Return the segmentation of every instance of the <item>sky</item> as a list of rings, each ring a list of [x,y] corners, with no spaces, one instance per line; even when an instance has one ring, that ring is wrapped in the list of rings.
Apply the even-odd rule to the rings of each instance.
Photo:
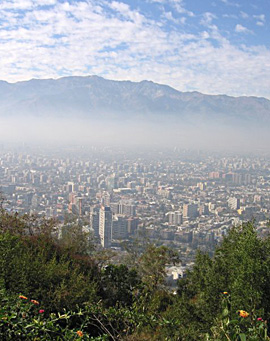
[[[225,94],[233,96],[260,96],[270,99],[270,31],[269,26],[270,0],[112,0],[0,0],[0,79],[10,82],[14,82],[36,78],[57,78],[65,76],[78,76],[97,75],[108,79],[137,81],[148,80],[169,85],[181,91],[197,91],[207,94]]]

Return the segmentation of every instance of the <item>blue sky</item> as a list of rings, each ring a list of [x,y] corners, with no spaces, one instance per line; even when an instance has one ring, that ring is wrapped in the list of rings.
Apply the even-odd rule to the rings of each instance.
[[[236,96],[262,96],[270,99],[270,34],[269,30],[270,0],[185,0],[123,0],[119,1],[99,0],[0,0],[0,79],[12,82],[34,78],[56,78],[73,75],[97,75],[110,79],[140,81],[145,79],[169,85],[181,91],[198,91],[209,94],[226,94]]]

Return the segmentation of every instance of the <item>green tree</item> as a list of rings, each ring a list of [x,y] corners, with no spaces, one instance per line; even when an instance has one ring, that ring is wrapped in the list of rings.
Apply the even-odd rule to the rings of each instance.
[[[141,256],[138,261],[139,268],[139,272],[141,275],[143,283],[152,291],[156,290],[160,287],[165,285],[166,271],[166,265],[175,264],[180,262],[178,254],[174,251],[164,246],[160,246],[158,247],[150,243],[147,247],[145,252]]]
[[[265,318],[269,318],[270,310],[270,242],[269,238],[261,239],[258,236],[253,221],[240,226],[232,228],[221,244],[216,250],[212,258],[206,254],[199,252],[197,256],[193,270],[189,272],[186,279],[179,282],[179,294],[182,298],[189,299],[190,304],[194,305],[200,312],[200,316],[205,322],[205,329],[209,328],[215,317],[220,311],[221,307],[220,294],[224,291],[229,292],[231,298],[230,302],[232,310],[236,311],[242,309],[251,312],[255,310],[264,315]]]
[[[100,294],[103,299],[106,306],[114,306],[117,304],[129,306],[133,303],[133,295],[135,290],[139,290],[140,284],[140,280],[137,271],[134,269],[130,269],[125,265],[113,265],[111,264],[106,266],[102,269],[101,276],[101,290]]]

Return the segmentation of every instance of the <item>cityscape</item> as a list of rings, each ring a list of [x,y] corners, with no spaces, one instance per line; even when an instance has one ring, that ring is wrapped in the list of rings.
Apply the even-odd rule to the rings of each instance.
[[[0,154],[0,186],[4,200],[3,204],[6,209],[14,212],[35,214],[40,217],[57,218],[57,232],[60,239],[71,225],[66,223],[67,216],[71,216],[81,224],[83,230],[89,232],[98,247],[124,252],[126,245],[142,236],[152,242],[170,247],[178,251],[181,256],[182,264],[181,270],[192,265],[197,249],[211,253],[231,227],[239,225],[244,221],[255,220],[260,235],[266,235],[269,229],[270,201],[269,185],[270,158],[266,156],[238,155],[185,150],[176,148],[160,150],[127,150],[108,147],[70,148],[66,147],[59,153],[44,150],[40,151],[22,148],[18,151],[10,151],[3,147]]]
[[[0,308],[0,341],[20,340],[167,341],[195,341],[270,340],[270,57],[269,30],[270,0],[145,0],[0,0]]]

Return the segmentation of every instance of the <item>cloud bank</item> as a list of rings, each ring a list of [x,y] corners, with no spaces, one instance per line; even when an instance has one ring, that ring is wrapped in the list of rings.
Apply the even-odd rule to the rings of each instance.
[[[247,39],[255,39],[267,25],[267,16],[260,12],[248,13],[241,3],[234,7],[230,1],[220,1],[218,6],[206,9],[196,10],[191,6],[193,1],[187,2],[176,0],[165,1],[161,0],[135,1],[133,5],[124,1],[92,0],[71,0],[67,1],[45,0],[2,0],[0,4],[0,79],[12,82],[34,78],[57,78],[62,76],[96,74],[110,79],[139,81],[146,79],[170,85],[181,91],[191,91],[196,90],[207,94],[250,95],[270,97],[270,54],[269,45],[256,43]],[[235,11],[228,16],[227,10],[232,9]],[[231,29],[226,26],[231,19]]]

